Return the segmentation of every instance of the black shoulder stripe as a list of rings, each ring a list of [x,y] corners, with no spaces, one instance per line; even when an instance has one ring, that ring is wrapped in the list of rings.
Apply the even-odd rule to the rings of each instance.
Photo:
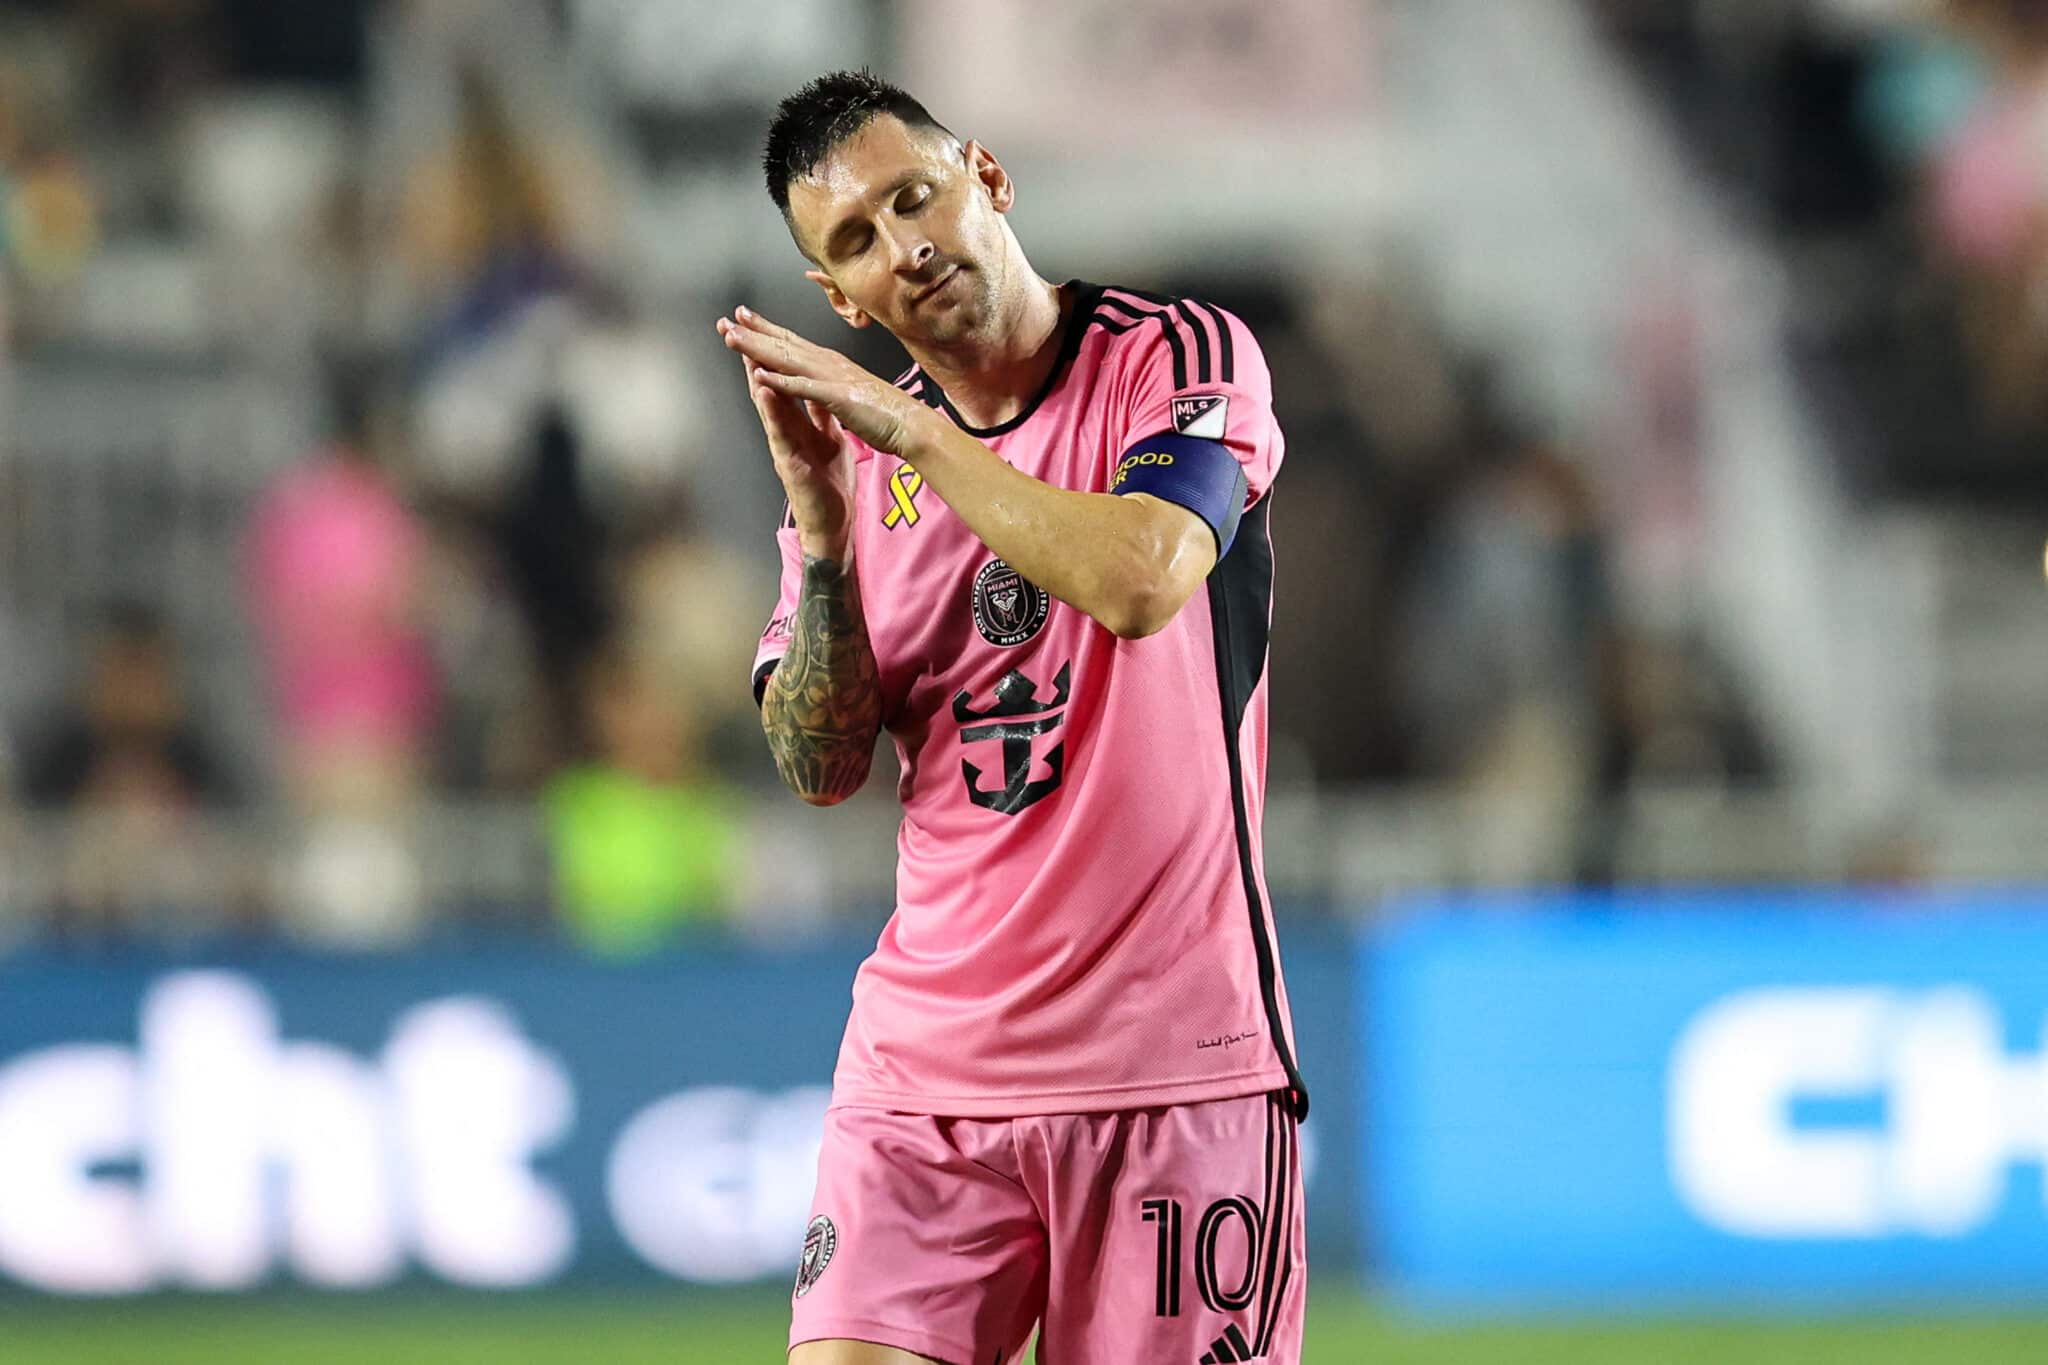
[[[1150,317],[1136,320],[1122,320],[1098,313],[1088,320],[1088,326],[1096,326],[1114,334],[1124,334],[1136,329],[1150,321]]]
[[[895,386],[933,409],[951,413],[950,409],[939,386],[924,373],[921,366],[914,365],[895,381]]]
[[[914,365],[895,381],[895,386],[933,408],[940,408],[940,403],[934,393],[936,385],[929,382],[920,366]]]
[[[1105,295],[1100,299],[1100,307],[1114,307],[1129,317],[1143,319],[1155,316],[1160,312],[1159,308]]]
[[[1197,382],[1208,385],[1212,380],[1210,345],[1206,330],[1185,299],[1174,304],[1175,309],[1186,322],[1194,338],[1197,358]]]
[[[1229,321],[1220,309],[1208,302],[1191,298],[1181,299],[1140,289],[1120,288],[1120,292],[1155,305],[1151,310],[1129,302],[1105,296],[1102,302],[1116,305],[1130,315],[1151,315],[1161,309],[1176,308],[1188,321],[1198,340],[1198,347],[1203,347],[1207,340],[1204,328],[1197,325],[1191,310],[1199,310],[1211,319],[1216,335],[1216,364],[1214,378],[1225,384],[1234,383],[1234,342]],[[1205,372],[1200,375],[1203,382],[1208,382],[1210,374]],[[1198,348],[1198,366],[1203,352]]]
[[[1186,347],[1179,333],[1179,327],[1172,312],[1166,309],[1149,308],[1105,296],[1102,300],[1102,304],[1114,306],[1133,318],[1156,320],[1168,344],[1173,360],[1174,389],[1179,390],[1188,386],[1188,368]]]
[[[1167,341],[1173,358],[1174,386],[1177,391],[1188,386],[1186,351],[1179,335],[1177,327],[1169,314],[1160,313],[1155,315],[1160,325],[1161,330]]]
[[[1198,300],[1189,300],[1193,305],[1208,314],[1214,320],[1219,342],[1219,378],[1222,383],[1229,384],[1234,382],[1234,360],[1232,334],[1228,319],[1214,305]]]

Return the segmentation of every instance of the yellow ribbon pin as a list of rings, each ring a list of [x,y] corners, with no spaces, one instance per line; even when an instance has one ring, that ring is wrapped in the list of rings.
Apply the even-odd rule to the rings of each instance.
[[[922,475],[909,464],[903,464],[891,475],[889,486],[894,505],[884,514],[884,526],[893,531],[899,524],[916,525],[920,515],[915,505],[915,499],[922,487]]]

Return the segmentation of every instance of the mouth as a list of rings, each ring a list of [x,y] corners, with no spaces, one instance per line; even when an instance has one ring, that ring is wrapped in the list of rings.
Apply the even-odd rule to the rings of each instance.
[[[920,304],[936,296],[939,291],[947,285],[960,269],[957,265],[948,268],[934,281],[912,295],[911,300],[913,305]]]

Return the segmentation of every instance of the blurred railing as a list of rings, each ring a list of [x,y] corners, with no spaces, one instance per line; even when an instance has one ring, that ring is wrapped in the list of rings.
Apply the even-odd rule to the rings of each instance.
[[[112,601],[138,600],[164,616],[213,723],[242,770],[259,771],[263,716],[248,655],[247,606],[241,572],[242,536],[257,493],[276,472],[308,449],[320,412],[301,376],[278,376],[246,361],[186,351],[85,349],[13,361],[0,462],[0,719],[20,724],[27,709],[51,701],[100,615]]]
[[[1600,480],[1620,524],[1628,612],[1643,621],[1703,626],[1740,671],[1794,780],[1822,785],[1872,819],[1911,792],[1935,759],[1934,706],[1925,660],[1933,653],[1932,548],[1916,535],[1863,517],[1833,473],[1828,434],[1789,375],[1787,302],[1770,247],[1704,189],[1654,104],[1599,42],[1589,14],[1569,0],[1413,0],[1390,8],[1414,62],[1401,84],[1422,235],[1447,324],[1505,360],[1509,383],[1530,414],[1567,436],[1610,446]]]
[[[1276,903],[1291,915],[1335,913],[1333,907],[1375,904],[1404,893],[1450,888],[1552,888],[1602,881],[1636,887],[2039,882],[2048,879],[2048,783],[1982,783],[1942,788],[1890,825],[1862,825],[1826,803],[1782,791],[1694,787],[1637,791],[1607,805],[1570,810],[1543,791],[1483,796],[1439,787],[1330,794],[1301,788],[1273,791],[1264,828],[1268,879]],[[0,944],[65,926],[80,937],[178,942],[252,930],[331,942],[300,899],[338,881],[374,897],[380,887],[424,905],[411,933],[530,933],[547,929],[555,891],[545,818],[531,802],[427,803],[405,817],[397,843],[297,822],[281,811],[243,817],[197,814],[142,828],[107,814],[18,813],[0,820]],[[825,813],[766,792],[742,798],[743,854],[733,876],[733,925],[745,935],[784,940],[838,923],[877,924],[894,899],[896,805],[877,791]]]

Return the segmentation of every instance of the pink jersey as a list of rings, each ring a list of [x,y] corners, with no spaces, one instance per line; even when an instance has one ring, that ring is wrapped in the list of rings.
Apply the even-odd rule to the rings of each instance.
[[[1109,492],[1146,437],[1174,432],[1223,442],[1244,468],[1248,503],[1229,551],[1172,623],[1146,639],[1126,640],[1008,570],[901,459],[859,447],[853,557],[882,689],[884,723],[896,742],[902,770],[897,908],[858,975],[835,1077],[836,1103],[958,1117],[1004,1117],[1144,1108],[1291,1089],[1303,1105],[1259,844],[1267,738],[1266,664],[1272,567],[1266,496],[1284,453],[1263,355],[1242,322],[1213,306],[1075,282],[1063,350],[1044,390],[1015,419],[974,434],[1024,473],[1069,490]],[[783,527],[781,598],[755,659],[756,692],[786,647],[802,569],[797,533]],[[898,384],[961,421],[935,383],[914,368]]]

